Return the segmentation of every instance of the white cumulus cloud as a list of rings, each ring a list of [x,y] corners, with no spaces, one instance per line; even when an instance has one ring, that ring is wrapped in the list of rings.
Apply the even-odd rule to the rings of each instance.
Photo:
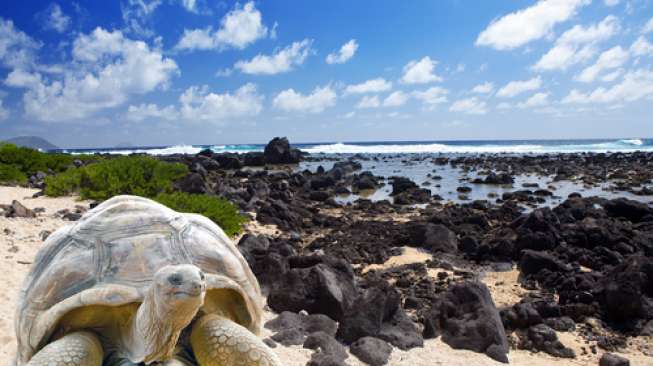
[[[648,55],[653,55],[653,46],[650,42],[641,35],[630,47],[630,52],[636,57]]]
[[[609,104],[631,102],[653,97],[653,71],[646,69],[637,69],[626,73],[623,78],[622,81],[608,88],[604,87],[599,87],[590,92],[584,93],[576,89],[572,89],[568,95],[562,101],[562,103],[569,104]]]
[[[531,79],[522,81],[514,81],[510,82],[500,89],[498,91],[496,95],[500,97],[511,98],[528,91],[536,90],[540,88],[542,84],[542,80],[540,76],[538,76]]]
[[[37,52],[42,45],[23,32],[16,28],[11,20],[6,20],[0,16],[0,64],[10,68],[21,67],[26,67],[34,64]]]
[[[73,60],[65,69],[64,74],[46,78],[40,74],[17,70],[12,71],[6,81],[10,86],[26,88],[23,98],[25,113],[27,117],[42,121],[62,121],[77,120],[89,117],[102,110],[118,106],[126,102],[131,95],[144,94],[167,86],[171,78],[178,73],[178,67],[172,59],[163,57],[160,51],[151,49],[145,42],[130,40],[119,31],[110,32],[97,27],[92,33],[79,35],[74,41],[72,55]]]
[[[613,16],[606,16],[601,22],[584,27],[580,25],[576,25],[562,34],[556,41],[554,46],[547,53],[543,55],[533,67],[534,70],[540,71],[565,70],[571,66],[588,60],[597,53],[596,45],[600,42],[608,39],[617,33],[620,28],[619,23],[617,18]]]
[[[42,23],[42,27],[47,30],[52,30],[61,33],[65,32],[69,27],[71,23],[70,17],[65,14],[61,8],[57,3],[52,3],[42,12],[37,15],[37,19]]]
[[[429,109],[433,108],[439,104],[445,103],[448,101],[447,96],[450,92],[448,90],[440,87],[432,87],[428,89],[423,91],[416,91],[412,93],[415,98],[419,100]]]
[[[383,78],[374,78],[366,81],[362,83],[349,85],[346,86],[345,91],[346,94],[356,94],[375,93],[387,91],[392,89],[392,82],[387,81]]]
[[[231,119],[258,115],[262,109],[262,105],[263,97],[257,93],[257,89],[254,84],[249,83],[240,87],[233,93],[226,93],[220,94],[209,92],[206,86],[200,87],[194,86],[187,89],[179,98],[180,105],[179,112],[181,118],[185,120],[192,121],[220,122]]]
[[[531,6],[506,15],[491,22],[485,30],[481,32],[476,41],[476,46],[489,46],[499,50],[507,50],[517,48],[530,42],[544,37],[550,34],[556,24],[566,21],[576,14],[577,10],[582,7],[591,3],[591,0],[541,0]]]
[[[352,39],[346,43],[336,52],[328,54],[325,61],[329,64],[342,64],[346,62],[352,58],[355,54],[359,46],[355,39]]]
[[[400,106],[404,104],[408,101],[409,97],[409,95],[401,91],[395,91],[385,98],[383,102],[383,106],[386,107],[396,107]]]
[[[494,84],[490,82],[484,82],[486,83],[476,85],[472,90],[473,93],[482,94],[489,94],[493,92],[494,90]]]
[[[618,5],[620,2],[620,0],[604,0],[604,4],[609,7],[612,7]]]
[[[221,19],[219,28],[215,30],[211,27],[200,29],[185,29],[181,38],[178,42],[175,48],[181,50],[205,50],[216,49],[221,50],[229,48],[241,49],[245,48],[259,39],[265,38],[268,34],[268,28],[262,23],[262,15],[258,9],[256,9],[254,2],[250,1],[243,6],[236,4],[234,8]]]
[[[363,108],[375,108],[380,106],[380,101],[378,97],[379,96],[373,95],[375,96],[363,96],[356,106],[356,108],[362,109]]]
[[[460,112],[468,114],[477,115],[482,115],[487,113],[487,106],[486,102],[481,100],[476,97],[467,98],[455,101],[450,107],[449,110],[453,112]]]
[[[240,60],[235,63],[234,68],[239,70],[244,73],[249,74],[256,74],[271,75],[291,71],[294,66],[303,64],[307,57],[313,52],[311,48],[312,40],[307,38],[300,42],[295,42],[291,45],[277,51],[271,55],[267,55],[259,54],[250,60]]]
[[[616,69],[624,65],[629,57],[628,51],[624,50],[620,46],[616,46],[602,53],[594,64],[584,69],[576,78],[576,80],[587,83],[592,82],[604,71]]]
[[[645,34],[649,34],[647,33],[653,32],[653,16],[644,26],[642,29],[642,33]]]
[[[413,60],[404,66],[401,81],[406,84],[422,84],[442,81],[442,78],[434,73],[434,69],[438,61],[432,60],[428,55],[420,60]]]
[[[549,93],[540,92],[533,95],[525,101],[517,104],[517,107],[524,109],[535,107],[540,107],[545,106],[549,104]]]
[[[249,83],[240,87],[234,92],[216,93],[210,92],[208,86],[192,86],[188,88],[179,96],[179,106],[170,105],[163,107],[152,104],[130,105],[127,110],[126,116],[128,120],[134,121],[153,120],[163,120],[172,121],[181,120],[185,122],[204,122],[218,124],[228,121],[258,115],[262,109],[263,96],[259,95],[255,84]]]
[[[337,97],[336,93],[330,85],[320,87],[316,87],[310,94],[306,95],[297,92],[291,88],[280,92],[273,100],[273,104],[275,108],[289,112],[296,112],[319,113],[323,111],[327,108],[335,105]]]

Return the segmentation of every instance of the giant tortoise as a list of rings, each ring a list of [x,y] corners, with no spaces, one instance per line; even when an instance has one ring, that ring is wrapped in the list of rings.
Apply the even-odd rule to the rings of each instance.
[[[18,344],[16,365],[39,366],[43,365],[68,366],[132,365],[146,364],[220,366],[233,365],[280,365],[279,360],[256,335],[260,329],[262,318],[262,298],[257,280],[234,244],[215,223],[200,215],[179,213],[148,199],[131,196],[117,196],[95,207],[76,223],[59,229],[48,238],[38,253],[32,268],[24,283],[17,310],[15,326]]]

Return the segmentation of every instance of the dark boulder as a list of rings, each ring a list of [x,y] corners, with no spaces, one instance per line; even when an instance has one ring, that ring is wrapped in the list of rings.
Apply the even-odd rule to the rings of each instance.
[[[319,331],[309,335],[304,342],[303,347],[309,349],[315,350],[311,357],[311,359],[307,365],[314,366],[330,366],[341,365],[346,366],[344,360],[348,357],[346,348],[341,344],[331,335],[321,331]]]
[[[487,286],[480,282],[472,281],[466,281],[452,286],[440,297],[435,300],[430,313],[425,320],[425,336],[434,337],[441,334],[444,342],[457,349],[467,349],[477,352],[482,352],[497,361],[507,363],[509,349],[505,330],[500,317]]]
[[[618,198],[605,202],[603,205],[608,214],[614,217],[623,217],[633,222],[639,222],[646,216],[652,217],[653,213],[653,208],[644,203],[624,198]]]
[[[205,182],[201,174],[197,173],[190,173],[185,177],[181,180],[176,183],[176,188],[183,192],[194,194],[204,194],[208,192]]]
[[[349,345],[362,337],[370,336],[382,339],[404,350],[424,345],[423,339],[416,326],[408,317],[400,306],[401,300],[399,292],[385,281],[381,280],[373,283],[357,297],[340,322],[337,337]]]
[[[520,348],[525,349],[542,351],[556,357],[567,358],[574,358],[575,354],[573,350],[564,346],[558,339],[556,331],[544,324],[540,324],[529,327],[526,336],[522,338],[522,342],[520,344]]]
[[[393,177],[391,182],[393,189],[391,195],[394,196],[412,189],[419,189],[418,185],[408,178],[404,177]]]
[[[458,240],[456,234],[445,226],[441,224],[425,223],[410,223],[407,228],[410,241],[409,245],[423,247],[434,252],[456,253],[458,247]]]
[[[643,319],[653,319],[653,259],[642,256],[632,256],[625,262],[609,271],[601,283],[601,287],[599,299],[604,316],[611,321],[622,323],[627,323]],[[628,327],[628,324],[621,324]]]
[[[380,339],[373,337],[364,337],[351,344],[350,349],[352,354],[362,361],[371,366],[381,366],[387,364],[393,347],[386,342]]]
[[[630,361],[627,359],[623,357],[614,354],[608,353],[604,353],[600,360],[599,361],[599,366],[630,366]]]
[[[318,313],[327,315],[333,319],[339,321],[343,319],[347,310],[351,307],[356,295],[353,270],[347,262],[322,256],[311,256],[303,257],[295,256],[289,258],[289,269],[275,286],[273,286],[268,297],[268,305],[277,312],[286,311],[298,312],[304,310],[310,313]]]
[[[526,276],[538,274],[541,271],[546,269],[552,272],[566,273],[571,271],[571,267],[559,260],[549,253],[545,252],[540,252],[532,250],[523,250],[519,264],[521,273]]]
[[[284,345],[297,345],[302,344],[308,335],[317,332],[323,332],[331,336],[335,335],[338,327],[337,323],[327,316],[322,314],[312,314],[296,313],[284,311],[275,318],[269,321],[265,324],[265,328],[269,329],[277,333],[272,336],[272,339]]]
[[[300,162],[302,155],[298,149],[291,148],[288,139],[285,137],[282,138],[278,137],[274,137],[265,147],[263,155],[266,163],[271,164],[296,164]]]

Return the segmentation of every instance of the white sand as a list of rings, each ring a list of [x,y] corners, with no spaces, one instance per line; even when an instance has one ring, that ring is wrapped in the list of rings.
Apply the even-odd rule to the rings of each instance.
[[[0,217],[0,273],[3,273],[3,289],[0,293],[0,358],[3,364],[10,364],[15,352],[14,312],[18,293],[31,263],[42,242],[38,234],[43,230],[53,231],[60,227],[71,223],[53,215],[57,211],[65,208],[73,210],[76,204],[88,207],[88,202],[78,201],[76,197],[53,198],[40,197],[35,199],[29,198],[37,191],[32,189],[9,187],[0,187],[0,204],[7,204],[16,199],[29,208],[43,207],[46,211],[35,218],[10,218]],[[407,351],[393,350],[389,365],[422,366],[442,365],[453,366],[471,366],[502,365],[481,354],[462,350],[455,350],[437,339],[426,341],[424,347]],[[580,356],[576,360],[557,359],[542,353],[534,354],[526,351],[512,350],[509,357],[513,365],[543,366],[550,365],[598,365],[598,355]],[[494,294],[502,293],[500,303],[506,303],[518,299],[519,291],[511,281],[516,280],[514,272],[501,275],[490,275],[488,283]],[[304,366],[309,359],[312,351],[304,349],[300,346],[286,347],[279,345],[274,349],[287,366]],[[653,358],[645,356],[633,346],[625,354],[634,366],[653,366]],[[398,265],[428,259],[425,254],[408,250],[403,258],[393,258],[386,266]],[[577,350],[585,343],[575,334],[560,334],[564,344]],[[272,226],[263,228],[253,225],[248,227],[259,233],[272,233],[276,231]],[[631,341],[636,345],[647,347],[653,340],[640,338]],[[346,360],[349,365],[365,365],[352,356]],[[270,332],[264,328],[262,336],[266,337],[270,336]],[[265,319],[272,319],[275,315],[268,312]],[[504,282],[497,286],[496,282]]]

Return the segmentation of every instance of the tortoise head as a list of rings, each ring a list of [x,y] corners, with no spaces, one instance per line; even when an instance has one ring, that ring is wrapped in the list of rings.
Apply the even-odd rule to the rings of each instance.
[[[153,279],[152,289],[156,298],[157,305],[166,307],[171,312],[183,311],[186,312],[192,308],[199,309],[203,303],[206,292],[205,274],[198,267],[188,264],[180,265],[168,265],[163,267],[156,272]]]

